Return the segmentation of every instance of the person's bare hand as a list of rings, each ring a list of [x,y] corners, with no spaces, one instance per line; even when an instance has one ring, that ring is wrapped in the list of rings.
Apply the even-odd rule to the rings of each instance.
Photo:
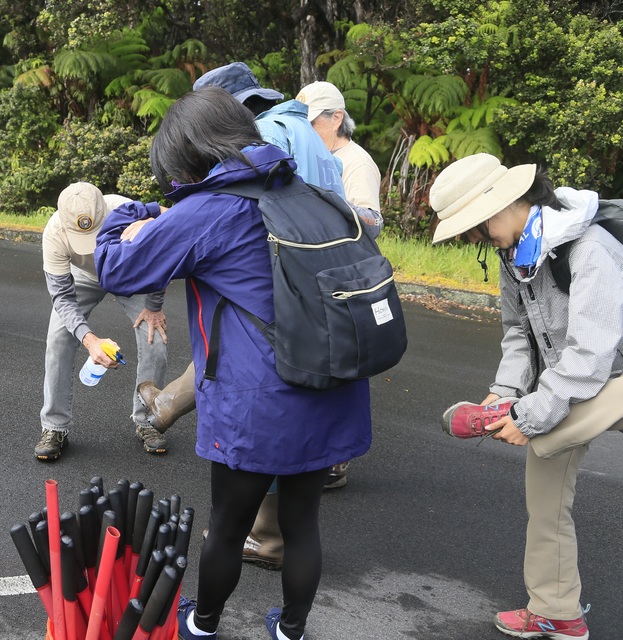
[[[147,323],[148,327],[148,343],[153,344],[154,331],[158,331],[164,343],[167,344],[166,327],[166,316],[162,310],[157,312],[147,310],[144,308],[137,318],[134,324],[134,328],[137,328],[143,321]]]
[[[127,227],[126,227],[119,238],[123,241],[125,240],[130,241],[134,240],[144,225],[155,219],[153,218],[145,218],[147,219],[138,220],[132,223]]]
[[[116,368],[120,365],[118,362],[107,355],[101,348],[101,344],[105,342],[113,345],[118,352],[120,346],[113,340],[109,338],[99,339],[93,332],[88,332],[83,339],[83,344],[88,351],[94,363],[101,365],[107,368]]]
[[[498,394],[491,393],[479,404],[482,406],[486,406],[494,403],[501,398]]]
[[[524,446],[528,444],[529,440],[515,425],[510,415],[508,415],[495,422],[485,427],[485,431],[492,432],[491,439],[500,440],[506,443],[518,446]]]

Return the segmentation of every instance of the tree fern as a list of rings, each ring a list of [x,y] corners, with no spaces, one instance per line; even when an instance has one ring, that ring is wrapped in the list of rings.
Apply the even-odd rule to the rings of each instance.
[[[55,73],[61,78],[75,79],[85,82],[92,82],[94,77],[116,65],[117,59],[112,55],[108,53],[97,51],[71,50],[66,49],[61,51],[55,56],[53,66]]]
[[[404,84],[403,95],[412,101],[417,110],[428,115],[438,114],[443,115],[452,113],[465,99],[469,90],[463,79],[457,76],[450,76],[440,75],[436,76],[424,75],[412,75]]]
[[[14,80],[14,84],[21,84],[27,86],[33,86],[45,88],[50,88],[55,83],[51,67],[47,65],[42,65],[41,67],[30,69],[19,74]]]
[[[419,137],[410,148],[408,157],[410,164],[419,168],[434,168],[449,161],[450,154],[445,144],[446,135],[435,138],[425,135]]]
[[[165,69],[158,69],[145,71],[140,74],[140,78],[154,90],[168,97],[176,98],[180,97],[192,89],[188,75],[179,69],[175,68],[167,68]]]
[[[470,131],[460,131],[456,130],[446,135],[444,142],[454,158],[458,159],[478,153],[487,153],[502,158],[502,150],[495,132],[491,129],[486,127]]]
[[[139,117],[151,119],[151,123],[148,128],[149,133],[156,131],[171,105],[175,102],[175,98],[170,98],[151,89],[140,89],[134,95],[132,104],[132,108]]]

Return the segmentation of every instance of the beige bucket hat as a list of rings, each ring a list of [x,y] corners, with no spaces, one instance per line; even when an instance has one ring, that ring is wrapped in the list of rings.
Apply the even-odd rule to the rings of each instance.
[[[457,160],[441,172],[431,188],[429,199],[430,206],[435,210],[440,221],[434,233],[433,245],[460,235],[486,221],[518,199],[529,190],[533,183],[536,171],[536,164],[519,165],[510,169],[501,164],[498,158],[490,154],[480,153]]]

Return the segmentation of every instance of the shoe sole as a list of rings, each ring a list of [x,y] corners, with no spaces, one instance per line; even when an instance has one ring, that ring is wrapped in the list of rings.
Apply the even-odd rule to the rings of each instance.
[[[254,564],[260,568],[273,571],[280,571],[282,567],[282,563],[268,560],[257,557],[251,556],[245,556],[243,553],[243,562],[251,563]]]
[[[35,454],[35,458],[39,460],[44,461],[51,462],[57,460],[61,457],[61,453],[60,452],[56,455],[39,455]]]
[[[347,480],[346,476],[342,476],[344,477],[338,479],[334,482],[329,482],[323,486],[323,491],[341,488],[347,485]]]
[[[158,455],[162,455],[167,453],[169,449],[165,448],[159,448],[161,449],[155,448],[150,448],[146,445],[143,442],[143,447],[145,451],[151,454]]]
[[[551,632],[543,631],[535,632],[515,631],[507,628],[496,620],[494,623],[495,627],[501,632],[512,637],[525,638],[548,638],[551,640],[589,640],[589,633],[587,630],[586,634],[579,636],[572,636],[563,632]]]

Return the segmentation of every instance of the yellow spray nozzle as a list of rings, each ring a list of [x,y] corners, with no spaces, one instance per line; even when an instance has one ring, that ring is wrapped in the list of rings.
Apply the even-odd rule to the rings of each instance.
[[[122,364],[126,364],[125,363],[123,356],[112,344],[104,341],[101,345],[101,349],[112,359]]]

